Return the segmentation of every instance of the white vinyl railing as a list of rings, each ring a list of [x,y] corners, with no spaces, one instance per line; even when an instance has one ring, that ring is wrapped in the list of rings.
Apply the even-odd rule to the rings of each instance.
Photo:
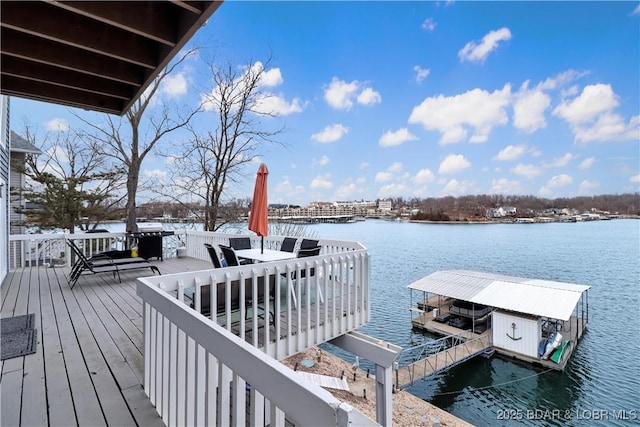
[[[357,329],[370,321],[369,257],[365,248],[354,242],[322,241],[323,249],[320,256],[142,278],[138,279],[137,291],[144,304],[145,368],[145,390],[167,425],[284,425],[284,419],[296,425],[377,425],[373,421],[336,399],[320,387],[300,379],[297,374],[277,361]],[[229,235],[200,234],[188,232],[187,255],[204,256],[200,251],[204,243],[227,244]],[[265,239],[265,248],[278,248],[280,239]]]
[[[377,424],[349,405],[341,402],[324,389],[312,383],[227,330],[194,310],[187,309],[182,302],[157,287],[146,284],[144,279],[139,279],[138,294],[144,301],[145,391],[166,425],[218,425],[285,426],[285,420],[295,425],[349,426]]]
[[[140,279],[141,284],[163,290],[169,296],[180,301],[185,310],[193,310],[204,313],[226,328],[273,357],[281,359],[359,328],[370,321],[369,258],[365,248],[346,252],[284,261],[252,264],[233,267],[147,277]]]

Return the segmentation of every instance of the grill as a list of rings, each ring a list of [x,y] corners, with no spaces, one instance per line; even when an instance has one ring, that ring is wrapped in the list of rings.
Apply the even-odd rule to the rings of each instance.
[[[161,223],[140,223],[138,226],[138,232],[132,232],[128,234],[130,242],[137,244],[138,250],[138,256],[145,259],[156,258],[162,260],[163,258],[163,237],[174,235],[174,231],[164,231]]]

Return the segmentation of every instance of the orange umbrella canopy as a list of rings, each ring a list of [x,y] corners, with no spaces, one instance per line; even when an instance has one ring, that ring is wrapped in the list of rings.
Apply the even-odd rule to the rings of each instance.
[[[258,235],[263,237],[268,235],[268,213],[267,190],[267,182],[268,170],[266,164],[261,164],[258,170],[254,190],[248,228],[253,231]]]

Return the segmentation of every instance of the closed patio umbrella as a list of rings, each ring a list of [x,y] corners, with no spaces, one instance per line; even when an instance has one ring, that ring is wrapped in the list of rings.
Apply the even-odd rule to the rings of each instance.
[[[267,191],[267,181],[268,171],[267,167],[263,162],[258,169],[254,190],[248,228],[256,233],[257,235],[262,237],[261,242],[261,253],[263,253],[264,247],[264,236],[268,235],[268,214]]]

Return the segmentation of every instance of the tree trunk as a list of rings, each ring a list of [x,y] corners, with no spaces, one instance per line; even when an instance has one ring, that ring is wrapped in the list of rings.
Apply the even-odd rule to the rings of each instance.
[[[130,232],[138,232],[136,217],[137,219],[136,203],[137,187],[139,175],[139,169],[135,167],[132,167],[129,172],[127,179],[127,184],[126,223],[125,231]]]

